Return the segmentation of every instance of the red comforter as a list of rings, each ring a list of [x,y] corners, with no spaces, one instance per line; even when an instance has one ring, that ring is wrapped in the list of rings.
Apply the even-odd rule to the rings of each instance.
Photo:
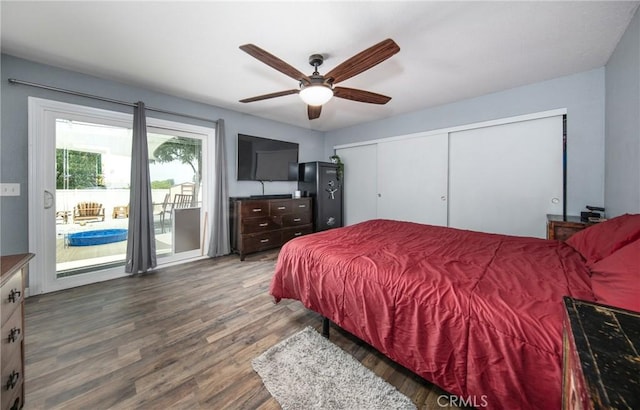
[[[564,243],[540,239],[489,234],[389,220],[374,220],[298,238],[287,243],[281,250],[270,290],[277,302],[283,298],[296,299],[371,345],[390,358],[476,407],[515,409],[557,409],[561,407],[561,391],[563,295],[594,301],[588,272],[580,255]]]

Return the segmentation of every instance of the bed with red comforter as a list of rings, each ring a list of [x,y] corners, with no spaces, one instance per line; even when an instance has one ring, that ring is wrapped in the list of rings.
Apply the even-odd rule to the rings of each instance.
[[[346,227],[322,232],[298,238],[287,243],[280,252],[270,291],[277,301],[283,298],[296,299],[374,347],[391,359],[460,398],[491,408],[535,408],[556,409],[561,407],[562,327],[562,297],[566,295],[579,299],[595,301],[587,262],[582,254],[563,242],[483,233],[390,220],[373,220]]]

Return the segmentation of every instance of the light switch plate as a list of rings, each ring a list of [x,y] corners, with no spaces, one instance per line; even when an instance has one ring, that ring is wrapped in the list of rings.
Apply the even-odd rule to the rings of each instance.
[[[20,183],[0,183],[0,196],[20,196]]]

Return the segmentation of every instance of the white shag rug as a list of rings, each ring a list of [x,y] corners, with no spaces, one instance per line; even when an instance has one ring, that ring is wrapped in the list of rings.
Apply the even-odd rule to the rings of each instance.
[[[351,356],[310,327],[303,330],[272,347],[252,361],[253,368],[260,375],[266,388],[279,403],[284,410],[293,409],[360,409],[365,410],[386,409],[416,409],[414,403],[388,383],[376,375]]]

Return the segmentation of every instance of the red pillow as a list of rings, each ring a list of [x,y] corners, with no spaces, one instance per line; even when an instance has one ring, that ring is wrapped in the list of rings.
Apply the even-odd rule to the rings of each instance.
[[[640,214],[625,214],[605,221],[598,223],[578,232],[565,241],[585,258],[589,266],[612,254],[617,250],[640,237]]]
[[[593,292],[598,302],[640,312],[640,240],[636,240],[605,258],[594,264],[591,269],[592,275],[591,279]]]

